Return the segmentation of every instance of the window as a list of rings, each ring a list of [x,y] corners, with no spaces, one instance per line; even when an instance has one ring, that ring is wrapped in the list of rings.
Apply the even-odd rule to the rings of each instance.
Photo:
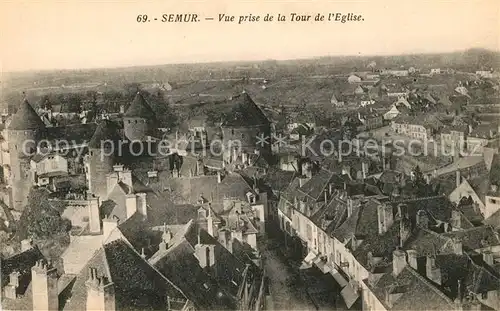
[[[481,292],[481,299],[485,300],[486,298],[487,300],[488,294],[487,292],[483,292],[482,294]]]
[[[489,199],[490,203],[495,204],[497,204],[497,200],[495,199]]]
[[[128,124],[132,123],[131,122],[131,120],[128,120]]]

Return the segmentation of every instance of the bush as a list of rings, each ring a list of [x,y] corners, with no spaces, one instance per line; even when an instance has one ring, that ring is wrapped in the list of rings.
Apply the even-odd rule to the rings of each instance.
[[[49,202],[48,197],[48,192],[44,189],[32,189],[28,198],[28,203],[23,212],[20,218],[17,233],[18,237],[22,239],[28,238],[45,239],[68,232],[71,228],[71,223],[68,219],[64,219],[61,215],[65,208],[64,204],[60,202]]]

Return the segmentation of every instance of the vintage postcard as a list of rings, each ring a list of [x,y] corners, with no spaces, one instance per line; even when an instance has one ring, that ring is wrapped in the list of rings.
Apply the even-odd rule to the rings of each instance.
[[[247,1],[239,0],[129,0],[123,1],[43,0],[0,1],[0,310],[80,311],[159,310],[350,310],[359,311],[440,310],[475,311],[500,309],[500,0],[384,0],[362,1],[318,0]]]

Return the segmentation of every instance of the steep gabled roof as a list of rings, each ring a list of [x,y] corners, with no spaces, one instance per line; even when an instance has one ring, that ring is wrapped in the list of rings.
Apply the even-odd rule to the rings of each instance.
[[[231,111],[226,115],[224,116],[223,123],[224,126],[234,126],[239,127],[259,125],[269,124],[270,123],[268,119],[259,107],[255,103],[247,93],[243,93],[232,97],[230,101],[229,101],[232,107]]]
[[[186,300],[184,294],[146,261],[123,240],[116,240],[105,245],[99,250],[95,254],[84,269],[79,274],[72,289],[71,300],[67,300],[64,310],[75,310],[79,309],[86,304],[87,294],[85,283],[89,277],[89,268],[95,268],[99,277],[105,277],[114,284],[116,303],[116,309],[139,310],[151,309],[152,310],[164,309],[167,304],[167,296],[175,299]],[[182,308],[182,305],[177,307]]]
[[[140,92],[137,92],[137,93],[134,99],[131,104],[128,108],[124,115],[125,117],[136,118],[143,118],[149,120],[155,118],[155,114],[151,107]]]
[[[18,111],[14,114],[10,123],[7,129],[14,130],[25,130],[44,129],[45,125],[33,108],[25,98],[20,106]]]
[[[95,131],[88,145],[89,149],[90,148],[102,149],[104,142],[110,140],[116,143],[120,138],[118,126],[110,120],[102,120]]]

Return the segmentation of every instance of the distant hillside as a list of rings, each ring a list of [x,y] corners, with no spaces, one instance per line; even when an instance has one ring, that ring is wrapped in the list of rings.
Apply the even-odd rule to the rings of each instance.
[[[257,78],[278,79],[288,76],[300,76],[346,74],[354,70],[366,70],[366,66],[374,60],[377,64],[377,68],[414,67],[424,69],[434,67],[445,68],[449,67],[463,71],[473,72],[477,70],[493,68],[500,71],[500,53],[482,49],[471,49],[462,52],[387,56],[370,56],[322,57],[318,58],[281,61],[271,60],[248,62],[205,63],[197,64],[176,64],[106,69],[68,70],[61,70],[37,72],[4,73],[2,84],[2,100],[10,98],[6,94],[25,91],[29,93],[60,92],[73,92],[83,90],[98,90],[121,89],[125,83],[136,82],[142,83],[190,81],[197,80],[253,77]]]

